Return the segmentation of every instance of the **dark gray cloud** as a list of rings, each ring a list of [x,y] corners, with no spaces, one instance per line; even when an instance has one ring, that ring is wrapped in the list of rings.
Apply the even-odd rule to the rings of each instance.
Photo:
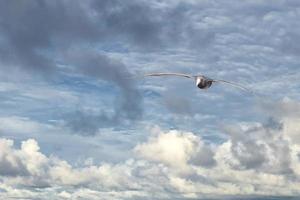
[[[214,47],[221,47],[227,43],[245,45],[265,45],[281,52],[297,54],[298,50],[295,46],[299,30],[295,29],[298,23],[297,12],[291,12],[289,17],[285,13],[300,5],[295,1],[275,2],[271,4],[265,1],[253,2],[244,2],[238,5],[234,1],[225,4],[221,1],[209,2],[205,1],[196,3],[186,2],[168,2],[167,6],[154,6],[155,3],[140,1],[101,0],[101,1],[90,0],[83,2],[77,0],[73,1],[68,0],[62,1],[55,0],[50,2],[45,0],[20,2],[16,0],[0,0],[0,51],[1,60],[9,69],[13,66],[36,72],[45,72],[48,77],[49,71],[56,70],[56,55],[62,53],[66,48],[83,45],[106,45],[108,49],[118,44],[126,49],[144,51],[163,51],[169,48],[185,48],[195,51],[199,50],[204,51],[215,50]],[[221,55],[201,53],[203,60],[211,58],[210,62],[215,62],[221,59]],[[268,27],[263,31],[257,31],[264,27]],[[241,24],[241,18],[245,20]],[[286,22],[285,18],[291,19]],[[283,27],[285,31],[281,32]]]
[[[136,120],[142,116],[142,97],[137,89],[133,79],[129,78],[131,77],[125,65],[119,61],[111,59],[103,55],[90,52],[74,51],[66,56],[69,61],[74,67],[74,71],[92,78],[104,80],[112,83],[119,88],[119,94],[115,97],[114,113],[110,115],[104,112],[99,114],[92,114],[82,111],[78,111],[72,116],[67,124],[71,125],[72,129],[87,135],[93,135],[100,127],[115,126],[119,125],[124,120],[133,121],[131,120]]]
[[[89,49],[89,53],[73,54],[66,58],[60,55],[72,46],[79,46],[88,44],[94,42],[99,44],[103,43],[108,39],[113,39],[112,43],[118,42],[116,39],[135,41],[142,46],[143,42],[151,44],[160,43],[152,41],[156,34],[155,27],[148,15],[150,11],[148,7],[137,3],[123,3],[120,1],[89,1],[84,4],[79,1],[35,1],[19,2],[14,0],[10,1],[1,0],[0,3],[0,45],[2,67],[6,70],[13,69],[19,69],[23,72],[33,73],[37,75],[41,74],[45,77],[50,78],[56,77],[60,72],[80,74],[96,79],[101,79],[115,84],[120,90],[120,95],[116,98],[114,114],[112,117],[102,113],[96,116],[86,114],[86,113],[76,114],[71,121],[76,129],[83,130],[94,133],[99,124],[114,125],[122,119],[134,120],[141,116],[141,97],[133,82],[128,78],[130,74],[126,66],[120,62],[115,61],[102,55],[97,55],[95,50]],[[71,66],[71,70],[62,70],[58,68],[56,62],[58,61],[66,65]],[[95,16],[90,15],[94,12]]]
[[[102,1],[93,1],[91,5],[93,9],[97,14],[97,18],[101,24],[102,33],[105,33],[106,36],[112,36],[119,40],[124,40],[136,44],[144,49],[157,47],[161,45],[162,41],[160,37],[162,30],[162,22],[155,18],[160,15],[155,15],[156,13],[146,4],[141,1],[130,1],[112,0],[114,1],[107,0]]]
[[[96,134],[99,129],[99,128],[103,127],[112,126],[116,125],[116,122],[113,117],[110,117],[104,114],[95,114],[93,115],[89,113],[84,111],[79,110],[74,112],[67,114],[66,117],[66,123],[65,125],[71,129],[72,133],[89,136],[94,135]]]
[[[118,108],[120,115],[124,115],[130,119],[135,119],[141,111],[141,107],[140,103],[142,98],[136,88],[136,85],[130,75],[125,65],[119,61],[110,59],[105,56],[97,54],[91,52],[87,53],[80,52],[80,54],[72,54],[71,57],[73,63],[76,68],[76,70],[87,76],[111,82],[117,85],[121,90],[120,92],[122,93],[121,98],[118,99],[119,103]]]
[[[19,176],[25,176],[29,175],[29,173],[26,167],[19,158],[12,158],[8,156],[7,155],[9,154],[4,154],[0,160],[0,175],[3,176],[14,176],[12,177]]]
[[[7,150],[2,148],[3,153],[2,151],[0,154],[0,176],[25,176],[29,175],[29,173],[26,167],[22,161],[18,156],[13,155],[12,156],[10,151],[5,151]]]
[[[66,48],[83,44],[97,44],[106,45],[125,44],[125,47],[138,48],[143,51],[152,50],[161,50],[161,47],[174,46],[185,43],[195,44],[195,41],[199,41],[204,44],[210,41],[211,36],[210,32],[195,30],[189,20],[189,9],[192,5],[182,3],[168,8],[156,8],[142,1],[135,1],[106,0],[98,1],[90,0],[83,3],[80,1],[61,1],[55,0],[50,2],[45,0],[20,2],[16,0],[0,0],[0,43],[1,61],[11,68],[12,66],[36,72],[49,72],[56,68],[56,58],[52,56],[60,53]]]
[[[199,152],[192,157],[189,162],[194,165],[196,165],[209,168],[214,167],[216,164],[216,160],[214,158],[214,153],[211,148],[204,146],[199,150]]]
[[[192,5],[184,4],[179,4],[168,9],[156,8],[141,1],[131,1],[109,0],[97,1],[91,0],[84,3],[80,1],[61,1],[55,0],[50,2],[45,0],[20,2],[15,0],[0,0],[0,47],[1,67],[9,77],[10,70],[22,73],[28,73],[48,78],[57,78],[60,73],[71,73],[87,76],[91,78],[104,80],[115,84],[120,90],[121,95],[116,98],[113,117],[102,113],[95,115],[87,115],[87,113],[76,114],[70,121],[76,128],[94,133],[98,127],[120,123],[122,119],[135,120],[141,116],[141,97],[134,84],[129,78],[129,67],[121,63],[99,54],[96,49],[88,48],[88,52],[72,53],[65,57],[65,53],[91,44],[97,45],[112,46],[119,43],[134,50],[148,51],[158,50],[162,47],[175,46],[182,43],[187,38],[191,38],[194,30],[188,20],[188,9]],[[58,67],[57,63],[68,65],[68,69]],[[180,108],[179,112],[185,112],[186,108]],[[169,18],[167,22],[162,19]],[[202,41],[208,41],[205,37]]]
[[[143,11],[141,6],[133,4],[132,6],[116,1],[89,1],[85,5],[78,1],[35,1],[20,2],[15,0],[10,1],[0,0],[0,16],[1,60],[6,64],[3,66],[13,66],[36,72],[47,72],[55,69],[55,58],[49,58],[49,54],[57,53],[67,47],[92,42],[102,43],[109,38],[115,41],[121,36],[126,38],[132,37],[134,41],[151,41],[149,44],[156,44],[149,39],[155,36],[151,32],[155,29],[149,20],[148,12]],[[96,16],[91,16],[91,12],[95,12]],[[115,14],[114,10],[121,10]]]
[[[245,130],[237,127],[232,127],[227,129],[227,133],[229,133],[231,142],[232,142],[231,151],[235,158],[239,161],[240,165],[235,167],[242,169],[254,169],[262,171],[269,173],[291,174],[292,172],[290,165],[291,161],[290,154],[290,149],[288,141],[284,139],[280,132],[283,130],[282,124],[278,122],[271,118],[266,124],[254,126],[250,127]]]
[[[13,0],[12,1],[0,0],[0,24],[1,50],[2,54],[1,59],[6,64],[2,66],[16,67],[27,70],[31,70],[36,73],[53,71],[55,67],[55,59],[46,55],[62,47],[63,43],[60,41],[76,42],[74,41],[82,40],[89,41],[97,35],[97,30],[90,20],[88,20],[87,14],[80,5],[78,1],[70,4],[66,1],[31,1],[21,2]]]

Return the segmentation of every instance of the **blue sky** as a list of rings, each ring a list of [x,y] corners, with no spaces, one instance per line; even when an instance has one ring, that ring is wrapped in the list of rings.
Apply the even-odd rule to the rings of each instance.
[[[5,199],[191,199],[241,199],[297,199],[300,195],[300,87],[299,76],[300,1],[295,0],[227,0],[155,0],[151,1],[137,0],[38,1],[0,0],[0,198]],[[205,75],[212,78],[237,82],[253,90],[255,95],[220,84],[215,84],[208,90],[199,90],[191,80],[171,77],[165,78],[156,77],[140,78],[142,74],[152,72],[174,72]]]

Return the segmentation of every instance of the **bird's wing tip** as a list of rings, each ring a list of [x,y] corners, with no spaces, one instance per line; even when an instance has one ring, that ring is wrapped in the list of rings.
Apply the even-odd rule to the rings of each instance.
[[[253,91],[250,89],[242,85],[232,82],[224,80],[213,80],[213,82],[218,82],[228,84],[232,86],[240,89],[251,93],[254,94],[255,94],[254,91]]]

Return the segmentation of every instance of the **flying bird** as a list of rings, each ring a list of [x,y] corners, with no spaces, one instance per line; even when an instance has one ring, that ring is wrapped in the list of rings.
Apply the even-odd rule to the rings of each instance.
[[[179,73],[148,73],[150,74],[145,74],[144,77],[155,76],[175,76],[187,78],[192,79],[194,79],[195,82],[197,87],[201,89],[207,89],[211,87],[213,83],[223,83],[243,90],[249,92],[251,92],[251,90],[239,84],[232,82],[224,80],[220,80],[212,79],[202,75],[191,75]]]

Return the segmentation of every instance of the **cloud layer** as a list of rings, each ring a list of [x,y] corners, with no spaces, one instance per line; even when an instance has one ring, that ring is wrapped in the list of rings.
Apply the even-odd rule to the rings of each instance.
[[[88,159],[79,166],[73,166],[66,161],[53,156],[47,156],[40,152],[40,147],[33,138],[22,142],[20,148],[15,147],[12,140],[0,139],[0,155],[1,197],[6,199],[19,197],[35,199],[48,198],[48,194],[54,199],[60,198],[87,199],[107,199],[111,198],[132,199],[146,198],[154,194],[153,198],[158,199],[187,198],[217,198],[235,195],[250,196],[256,195],[261,196],[267,195],[284,196],[298,196],[300,184],[300,142],[297,138],[299,134],[299,115],[291,115],[287,108],[296,106],[295,110],[299,108],[299,104],[289,99],[285,99],[277,104],[282,108],[281,112],[282,116],[274,116],[268,123],[241,123],[225,127],[224,131],[228,139],[219,145],[208,143],[199,136],[189,132],[173,131],[162,131],[158,127],[154,128],[146,141],[136,145],[132,150],[134,156],[130,159],[115,164],[107,163],[96,165]],[[42,191],[37,188],[44,188]]]

